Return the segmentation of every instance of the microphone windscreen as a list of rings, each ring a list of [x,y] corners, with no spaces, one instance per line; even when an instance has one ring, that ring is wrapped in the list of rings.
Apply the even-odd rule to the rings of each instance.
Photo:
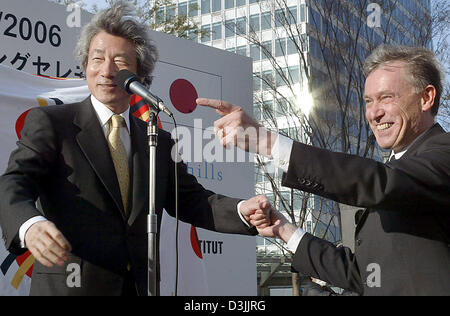
[[[133,81],[138,80],[137,76],[132,72],[126,69],[121,69],[116,75],[114,79],[114,83],[121,88],[128,90],[128,85]],[[131,79],[133,80],[128,80]]]

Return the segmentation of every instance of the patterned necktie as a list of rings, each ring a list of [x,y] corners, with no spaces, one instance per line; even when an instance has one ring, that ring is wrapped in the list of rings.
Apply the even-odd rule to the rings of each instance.
[[[111,154],[119,184],[123,203],[125,211],[126,213],[128,208],[129,186],[130,181],[128,159],[125,147],[119,135],[120,127],[126,127],[125,121],[123,117],[116,114],[111,117],[110,124],[110,131],[108,137],[108,142]]]

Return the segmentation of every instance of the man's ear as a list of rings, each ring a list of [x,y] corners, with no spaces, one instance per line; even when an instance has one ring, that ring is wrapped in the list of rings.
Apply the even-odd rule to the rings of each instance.
[[[421,94],[421,103],[422,111],[424,112],[429,111],[433,107],[436,95],[436,89],[433,85],[429,85],[424,88],[424,89]]]

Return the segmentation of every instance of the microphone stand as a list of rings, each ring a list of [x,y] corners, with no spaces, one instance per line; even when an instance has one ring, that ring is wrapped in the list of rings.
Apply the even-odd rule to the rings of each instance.
[[[158,126],[157,119],[158,113],[151,109],[150,110],[150,116],[148,122],[149,150],[149,213],[147,219],[148,247],[148,283],[147,287],[148,291],[148,296],[158,296],[159,292],[157,278],[157,232],[158,228],[157,223],[156,207],[155,203],[156,197],[156,152],[158,132]]]

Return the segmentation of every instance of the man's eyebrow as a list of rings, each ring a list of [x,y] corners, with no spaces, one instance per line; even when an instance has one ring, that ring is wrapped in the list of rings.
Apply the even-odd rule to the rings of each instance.
[[[92,52],[93,55],[101,55],[105,54],[105,51],[102,49],[93,49]],[[122,58],[129,59],[129,54],[125,53],[118,53],[114,55],[114,58],[120,57]]]
[[[379,91],[375,93],[375,97],[385,94],[394,94],[394,91],[390,90],[382,90],[384,91]],[[365,93],[364,92],[363,98],[372,98],[369,96]]]
[[[130,56],[126,53],[119,53],[114,56],[115,57],[122,57],[127,58]]]
[[[93,53],[102,54],[104,53],[104,50],[100,49],[95,49],[94,48]]]

